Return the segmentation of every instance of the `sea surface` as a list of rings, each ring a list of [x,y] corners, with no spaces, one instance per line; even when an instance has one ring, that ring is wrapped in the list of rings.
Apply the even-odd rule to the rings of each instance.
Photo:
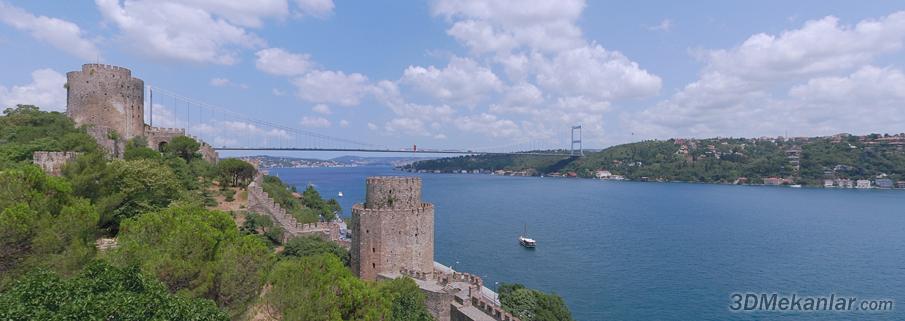
[[[435,260],[459,270],[483,276],[487,286],[493,288],[496,282],[517,282],[562,296],[578,321],[613,320],[905,320],[905,191],[885,190],[848,190],[671,183],[645,183],[556,178],[518,177],[460,174],[423,174],[423,199],[436,205]],[[897,304],[894,312],[731,312],[731,294],[747,292],[827,296],[833,294],[861,299],[892,299]],[[347,217],[353,204],[364,200],[365,177],[379,175],[414,175],[383,167],[275,169],[270,173],[300,188],[313,183],[325,198],[345,194],[339,200]],[[516,239],[525,227],[539,245],[534,251],[520,247]]]

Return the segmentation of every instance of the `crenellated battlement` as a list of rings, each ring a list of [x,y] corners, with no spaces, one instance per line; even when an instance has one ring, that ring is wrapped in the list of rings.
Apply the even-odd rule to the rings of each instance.
[[[101,71],[105,71],[123,75],[127,78],[131,78],[131,70],[127,68],[113,65],[105,64],[94,64],[91,63],[87,64],[82,64],[82,72]]]
[[[420,177],[393,176],[384,176],[382,177],[368,177],[366,180],[366,200],[364,206],[369,209],[403,209],[416,208],[421,205],[421,195],[422,183]]]
[[[186,129],[182,128],[172,128],[152,127],[148,126],[147,128],[146,126],[146,133],[149,134],[179,134],[184,135]]]

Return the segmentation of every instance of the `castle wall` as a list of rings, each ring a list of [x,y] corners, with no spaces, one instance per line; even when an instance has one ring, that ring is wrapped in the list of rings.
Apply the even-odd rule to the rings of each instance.
[[[248,185],[247,189],[248,193],[248,200],[247,207],[249,211],[267,215],[273,219],[274,223],[280,225],[284,231],[282,242],[286,242],[292,238],[300,236],[314,236],[319,237],[325,240],[336,242],[343,246],[346,246],[345,241],[340,239],[339,226],[337,222],[318,222],[306,224],[301,224],[290,214],[264,192],[261,186],[262,175],[258,175],[254,181]]]
[[[421,179],[416,177],[369,177],[367,181],[366,203],[354,205],[352,211],[352,270],[362,279],[375,280],[380,273],[392,273],[404,269],[428,272],[433,270],[434,236],[434,209],[432,204],[421,202]]]
[[[62,175],[62,168],[69,162],[74,160],[83,153],[77,152],[60,152],[36,151],[33,154],[33,163],[41,168],[46,173],[53,176],[58,176]]]
[[[125,68],[115,66],[99,64],[84,64],[81,71],[75,71],[67,73],[67,114],[79,125],[91,125],[108,128],[115,131],[124,141],[137,136],[143,136],[144,126],[143,116],[144,84],[142,80],[131,76],[131,71]]]
[[[179,136],[185,136],[185,129],[179,128],[163,128],[146,126],[144,131],[146,140],[147,140],[149,148],[162,152],[161,143],[167,144],[175,138]]]
[[[87,134],[92,137],[101,148],[110,156],[116,158],[121,158],[124,156],[125,148],[125,140],[118,138],[112,129],[101,126],[91,126],[87,128]]]

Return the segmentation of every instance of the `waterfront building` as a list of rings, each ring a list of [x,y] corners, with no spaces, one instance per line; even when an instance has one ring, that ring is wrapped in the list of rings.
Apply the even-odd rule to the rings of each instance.
[[[863,180],[858,180],[857,179],[855,188],[862,189],[867,189],[872,188],[871,181],[862,179]]]
[[[875,185],[879,188],[893,188],[894,185],[892,180],[888,178],[880,178],[875,180]]]
[[[595,174],[595,177],[599,179],[608,179],[612,177],[612,173],[610,171],[606,170],[597,170]]]
[[[834,180],[830,179],[825,179],[824,182],[824,187],[826,188],[830,188],[834,186]]]

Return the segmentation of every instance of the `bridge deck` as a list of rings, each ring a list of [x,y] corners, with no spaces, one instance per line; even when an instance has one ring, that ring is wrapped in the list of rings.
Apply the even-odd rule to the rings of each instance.
[[[215,150],[222,151],[300,151],[323,152],[357,152],[380,153],[408,153],[431,154],[448,154],[471,155],[522,155],[545,156],[562,156],[566,157],[579,155],[572,155],[568,153],[546,152],[490,152],[472,151],[450,150],[437,150],[425,149],[421,150],[401,149],[377,149],[355,148],[289,148],[267,147],[214,147]]]

